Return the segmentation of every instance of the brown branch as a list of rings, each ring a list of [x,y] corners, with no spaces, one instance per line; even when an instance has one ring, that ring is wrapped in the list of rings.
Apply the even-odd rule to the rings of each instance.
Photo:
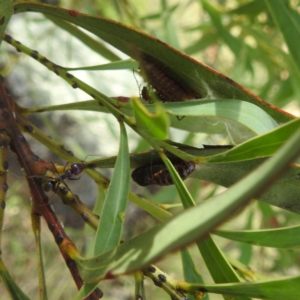
[[[48,169],[52,169],[52,165],[51,162],[43,160],[33,153],[28,143],[19,128],[16,121],[15,104],[13,99],[6,92],[3,82],[3,77],[0,77],[0,132],[4,132],[11,138],[10,143],[10,148],[17,156],[18,160],[26,175],[32,198],[32,211],[37,214],[42,215],[45,219],[51,232],[70,271],[78,289],[83,285],[83,281],[80,276],[75,261],[70,257],[70,253],[78,252],[73,242],[69,239],[52,209],[48,203],[48,198],[45,194],[40,183],[40,179],[33,177],[37,174],[42,174]],[[85,299],[92,300],[101,298],[103,294],[98,288],[90,295]]]

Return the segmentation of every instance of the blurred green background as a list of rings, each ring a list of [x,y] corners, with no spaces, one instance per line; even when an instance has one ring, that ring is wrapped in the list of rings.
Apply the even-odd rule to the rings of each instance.
[[[300,76],[289,56],[282,36],[276,27],[266,9],[264,1],[235,0],[203,1],[199,0],[173,1],[162,0],[150,1],[143,0],[53,1],[45,2],[86,13],[106,17],[133,26],[158,38],[233,79],[266,101],[299,116]],[[9,182],[10,187],[8,195],[4,226],[2,252],[14,279],[33,300],[38,298],[37,264],[35,257],[35,245],[30,222],[30,197],[22,173],[11,158]],[[31,120],[54,138],[84,160],[87,154],[102,157],[118,154],[118,125],[110,115],[87,112],[56,112],[34,116]],[[7,85],[20,104],[27,107],[41,106],[87,100],[86,95],[72,89],[60,79],[31,59],[13,51],[11,47],[3,43],[1,49],[0,63],[1,73],[7,77]],[[108,61],[95,54],[88,48],[46,19],[43,15],[29,13],[14,16],[9,23],[8,33],[26,45],[36,50],[59,65],[73,67],[101,64]],[[216,238],[224,251],[267,276],[280,274],[291,275],[299,273],[299,253],[295,251],[289,252],[260,247],[254,247]],[[62,267],[63,261],[45,223],[43,229],[43,243],[47,283],[50,299],[71,299],[77,291],[67,269]],[[298,216],[262,203],[253,203],[240,215],[224,225],[226,229],[258,229],[297,224]],[[131,71],[102,71],[93,72],[77,71],[77,75],[109,96],[139,96],[139,83]],[[51,194],[52,201],[69,235],[75,242],[80,251],[89,251],[88,246],[93,237],[81,220]],[[104,299],[132,299],[134,282],[133,276],[124,276],[110,282],[105,282],[100,285],[105,294]],[[138,210],[134,205],[130,205],[124,235],[127,239],[152,226],[156,223],[152,218]],[[156,203],[180,203],[174,187],[144,189],[134,184],[133,190]],[[181,142],[197,146],[204,144],[225,144],[230,142],[226,136],[218,135],[194,134],[173,130],[171,136],[181,137]],[[187,185],[195,199],[201,202],[224,189],[210,183],[189,179]],[[69,184],[72,191],[79,194],[82,200],[92,207],[97,192],[95,186],[86,178]],[[179,254],[172,254],[158,264],[168,274],[178,279],[182,278],[182,269]],[[145,150],[147,146],[135,133],[129,130],[130,152]],[[150,299],[168,299],[168,296],[146,279],[147,292]],[[65,164],[38,144],[30,140],[33,149],[41,158],[47,158],[57,163]],[[191,246],[191,251],[206,282],[212,282],[197,251]],[[300,10],[299,1],[287,1],[296,14]],[[0,295],[7,293],[0,284]],[[113,50],[118,55],[124,59],[123,53]],[[209,299],[223,299],[216,295]],[[105,174],[110,175],[109,169]]]

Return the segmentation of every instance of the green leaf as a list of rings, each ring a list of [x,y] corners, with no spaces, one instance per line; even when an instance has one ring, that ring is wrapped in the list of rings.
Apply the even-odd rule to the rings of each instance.
[[[295,117],[263,101],[232,80],[203,64],[192,59],[184,54],[160,41],[131,27],[123,25],[117,22],[98,17],[81,14],[80,13],[47,5],[34,3],[15,3],[15,13],[28,10],[35,11],[54,16],[63,19],[79,26],[93,33],[115,47],[139,61],[141,53],[145,53],[155,58],[167,68],[181,81],[203,96],[203,99],[217,99],[219,98],[228,99],[232,98],[239,99],[252,103],[262,108],[278,122],[286,122]]]
[[[232,296],[232,297],[243,296],[254,298],[273,300],[294,300],[298,299],[299,295],[299,291],[300,277],[299,276],[295,277],[286,277],[281,279],[273,280],[275,279],[256,282],[233,283],[231,284],[205,285],[197,285],[195,284],[191,285],[190,291],[202,291]]]
[[[143,132],[149,133],[153,138],[161,139],[163,140],[168,138],[168,134],[169,120],[163,109],[161,103],[155,101],[155,114],[148,111],[138,98],[132,98],[132,107],[134,111],[134,114],[138,128]]]
[[[166,36],[165,41],[170,45],[178,49],[180,49],[180,45],[178,35],[178,27],[177,29],[178,23],[176,19],[175,22],[173,16],[176,9],[178,9],[179,5],[179,3],[175,6],[169,8],[165,5],[163,5],[168,3],[163,1],[162,14],[164,17],[163,22],[164,20],[164,25],[166,33]]]
[[[215,231],[214,234],[233,240],[254,245],[269,247],[279,248],[283,249],[296,248],[300,248],[300,226],[292,226],[294,227],[279,228],[275,229],[259,230],[232,231],[224,231],[226,230],[219,231]]]
[[[40,221],[41,216],[34,213],[32,213],[31,216],[32,227],[34,234],[35,238],[37,255],[38,259],[38,267],[39,287],[40,300],[46,300],[48,299],[47,295],[47,291],[46,284],[44,267],[42,251],[41,236],[41,219]]]
[[[115,61],[110,63],[94,66],[87,67],[69,68],[64,68],[69,71],[84,70],[92,71],[109,70],[122,70],[124,69],[129,70],[127,69],[131,70],[135,68],[138,68],[138,63],[135,61],[131,59],[127,59],[129,60],[125,60]]]
[[[103,205],[101,216],[96,233],[94,248],[94,255],[103,253],[111,249],[119,244],[124,222],[129,190],[129,169],[130,171],[128,144],[127,136],[124,124],[120,123],[121,134],[119,151],[115,166],[115,170]],[[79,300],[84,298],[87,296],[97,287],[98,283],[91,283],[85,282],[73,300]]]
[[[14,281],[7,270],[1,258],[0,261],[0,274],[3,283],[11,297],[11,299],[16,300],[30,300],[24,293],[20,288]]]
[[[227,28],[224,27],[221,21],[220,15],[221,15],[220,11],[218,11],[211,5],[206,2],[206,1],[202,0],[201,2],[203,6],[203,7],[208,13],[212,21],[213,25],[214,25],[218,32],[218,36],[222,37],[224,41],[235,55],[235,56],[239,56],[239,54],[242,48],[246,45],[236,38],[229,32]]]
[[[163,103],[164,111],[171,116],[172,126],[173,127],[192,132],[218,133],[226,133],[237,143],[244,141],[256,135],[263,134],[277,127],[278,125],[271,116],[259,107],[248,102],[239,100],[225,99],[218,99],[214,100],[200,100],[172,103]],[[29,109],[28,112],[40,112],[60,110],[71,110],[75,109],[108,112],[104,107],[100,106],[97,101],[93,100],[46,107],[42,107],[35,109]],[[133,116],[132,106],[128,104],[123,106],[121,110],[129,116]],[[150,112],[155,113],[156,107],[149,104],[145,104],[145,108]],[[147,113],[142,111],[143,105],[141,111],[142,116]],[[185,118],[178,120],[177,116]]]
[[[210,273],[215,282],[219,283],[230,282],[237,282],[240,280],[236,274],[221,252],[215,244],[209,234],[202,242],[198,242],[197,245],[209,270]],[[192,207],[196,204],[187,189],[182,180],[176,171],[170,160],[169,161],[163,153],[161,157],[163,161],[166,165],[168,169],[179,194],[183,205],[185,209]]]
[[[197,245],[201,253],[206,264],[213,279],[216,283],[239,282],[238,276],[237,276],[232,268],[225,258],[220,250],[214,242],[210,235],[201,242],[197,243]]]
[[[239,279],[235,272],[217,247],[209,234],[202,242],[198,242],[197,245],[209,270],[210,273],[215,282],[219,283],[230,282],[238,282]],[[179,194],[183,205],[185,209],[192,207],[196,204],[187,189],[182,180],[176,171],[170,160],[168,160],[164,154],[160,154],[161,158],[166,165],[168,169]],[[238,300],[242,300],[241,298]]]
[[[273,155],[277,151],[300,127],[300,119],[296,119],[266,134],[251,139],[242,144],[235,147],[231,149],[224,153],[216,155],[208,159],[208,163],[233,162],[249,160],[257,158],[261,158]]]
[[[194,43],[195,44],[190,45],[184,49],[184,52],[189,55],[192,55],[205,49],[206,49],[213,44],[217,43],[217,36],[213,34],[209,33],[203,33],[203,34],[199,40]]]
[[[256,0],[252,1],[247,2],[249,3],[242,4],[238,7],[230,11],[229,12],[229,13],[236,14],[254,15],[255,16],[262,12],[266,9],[266,5],[264,1],[259,0]]]
[[[253,254],[253,248],[251,245],[247,244],[240,244],[238,247],[239,251],[240,249],[240,254],[238,258],[238,261],[246,265],[249,265],[251,261]],[[254,214],[252,209],[247,211],[249,215],[250,216],[246,217],[247,222],[244,228],[244,230],[252,229],[252,223]],[[232,264],[231,261],[230,263]],[[267,204],[266,206],[268,206]],[[236,268],[235,269],[236,271]]]
[[[226,283],[239,282],[240,280],[232,267],[218,247],[214,242],[211,236],[210,235],[203,241],[197,243],[198,248],[213,279],[217,283]],[[235,300],[252,300],[249,298],[239,297]]]
[[[180,103],[165,103],[164,108],[171,114],[177,116],[183,116],[187,117],[180,121],[173,119],[172,126],[190,131],[197,132],[217,133],[216,126],[220,125],[227,130],[228,134],[234,139],[245,140],[250,133],[253,135],[257,135],[265,133],[277,127],[279,125],[266,112],[259,107],[251,103],[239,100],[225,99],[217,99],[215,100],[210,100],[192,101]],[[243,130],[246,131],[246,137],[239,137],[243,134]],[[243,125],[244,129],[240,129],[235,125]],[[225,131],[221,129],[218,133]]]
[[[117,55],[112,51],[112,50],[107,47],[107,45],[92,37],[77,27],[59,18],[52,17],[48,15],[47,18],[52,21],[55,25],[64,30],[79,40],[86,46],[90,48],[92,50],[99,54],[103,57],[111,61],[116,61],[122,59]]]
[[[170,174],[173,181],[175,185],[182,202],[184,208],[188,208],[193,206],[196,204],[195,203],[192,197],[183,182],[183,181],[179,175],[175,168],[171,162],[166,156],[166,155],[162,153],[160,155]]]
[[[11,0],[0,0],[0,46],[5,32],[6,28],[9,21],[14,12],[13,3],[13,1]]]
[[[300,23],[295,20],[292,10],[288,7],[289,3],[281,1],[264,0],[275,22],[279,28],[283,35],[289,49],[289,51],[294,61],[295,65],[298,69],[298,72],[300,72],[300,54],[299,50],[300,30]]]
[[[90,283],[84,283],[76,295],[73,299],[74,300],[81,300],[83,299],[92,293],[96,288],[98,284],[99,283],[94,283],[88,284]]]
[[[240,277],[245,279],[246,281],[250,281],[265,280],[269,279],[268,276],[262,274],[250,268],[249,267],[249,266],[242,263],[237,259],[235,259],[231,256],[225,254],[226,257],[228,261],[234,269],[239,275]],[[247,245],[245,246],[249,246],[251,245]]]
[[[181,252],[182,266],[184,275],[184,279],[186,282],[195,283],[204,283],[202,277],[197,269],[191,256],[188,250],[184,248]],[[201,299],[205,300],[209,300],[209,296],[207,293],[204,298]],[[194,297],[190,295],[188,295],[188,299],[191,300],[195,299],[194,298]]]
[[[104,203],[99,223],[96,234],[94,252],[95,255],[105,252],[115,247],[120,243],[120,239],[124,222],[125,214],[127,203],[129,188],[129,182],[130,176],[129,172],[130,168],[129,161],[128,143],[126,131],[123,123],[120,123],[121,133],[119,152],[114,171]]]
[[[73,257],[76,261],[81,275],[87,283],[96,282],[105,278],[109,278],[140,269],[168,253],[183,247],[188,244],[205,236],[209,232],[233,213],[238,208],[245,205],[248,201],[277,179],[290,162],[294,160],[299,154],[300,150],[300,130],[298,130],[280,149],[275,155],[242,180],[222,194],[216,196],[200,205],[190,208],[182,213],[138,236],[101,255],[92,258],[86,259],[79,257]]]
[[[183,249],[181,252],[182,263],[185,281],[190,282],[199,283],[203,283],[203,281],[202,277],[197,269],[191,256],[188,250],[187,249]]]
[[[159,205],[137,195],[131,192],[129,194],[129,200],[136,205],[153,216],[155,218],[160,221],[165,221],[169,219],[172,215],[172,214],[167,211],[159,206]]]
[[[283,176],[261,194],[256,196],[256,199],[295,213],[300,214],[300,187],[299,182],[300,166],[293,164],[283,175]],[[228,163],[212,164],[204,163],[198,164],[197,169],[190,177],[215,183],[225,187],[229,187],[240,180],[250,172],[254,172],[266,159],[256,159],[254,160],[244,161],[233,163]]]

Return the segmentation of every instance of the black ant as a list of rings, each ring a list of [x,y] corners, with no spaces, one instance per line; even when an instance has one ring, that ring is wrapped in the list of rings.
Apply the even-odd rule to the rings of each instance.
[[[66,165],[63,173],[59,175],[57,169],[53,163],[52,162],[53,167],[58,175],[57,177],[47,177],[49,176],[42,177],[41,175],[41,178],[47,178],[51,180],[49,180],[43,184],[43,188],[46,192],[48,191],[52,191],[56,192],[59,188],[61,183],[64,183],[68,190],[70,190],[65,182],[65,179],[73,180],[77,180],[80,179],[80,175],[86,167],[87,166],[83,163],[75,163],[70,165],[70,168],[66,169]],[[65,188],[62,189],[66,190]]]

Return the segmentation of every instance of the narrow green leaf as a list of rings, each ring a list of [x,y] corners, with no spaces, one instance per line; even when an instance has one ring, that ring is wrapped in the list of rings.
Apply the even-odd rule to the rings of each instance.
[[[299,298],[299,292],[300,276],[294,277],[286,277],[281,279],[273,280],[275,279],[255,282],[234,283],[230,284],[206,285],[191,285],[190,291],[203,291],[231,296],[233,297],[244,296],[253,298],[273,300],[295,300]]]
[[[166,156],[163,152],[160,155],[169,172],[170,172],[171,177],[175,185],[182,202],[183,205],[185,209],[191,207],[195,205],[195,203],[193,199],[182,180],[175,168],[171,162]]]
[[[218,40],[218,36],[214,34],[211,34],[211,32],[203,31],[202,34],[201,38],[198,40],[193,44],[189,45],[184,49],[184,53],[189,54],[187,55],[192,55],[205,49],[206,49],[213,44],[216,44]]]
[[[236,259],[231,256],[225,254],[226,257],[228,261],[234,269],[238,272],[239,276],[243,278],[247,281],[267,280],[268,278],[269,280],[268,276],[262,274],[250,268],[249,266],[242,263],[237,259]]]
[[[120,122],[120,146],[118,156],[115,167],[115,169],[103,207],[99,223],[96,234],[94,252],[95,255],[103,253],[115,247],[119,244],[123,226],[128,197],[129,187],[130,172],[129,158],[128,143],[127,136],[124,124]]]
[[[300,151],[300,130],[298,130],[282,147],[275,155],[242,180],[222,194],[218,195],[202,204],[189,209],[150,230],[143,234],[138,236],[101,255],[92,258],[86,259],[79,257],[74,257],[77,263],[81,275],[86,282],[96,282],[104,278],[108,278],[137,270],[147,265],[156,260],[165,254],[183,247],[188,244],[205,236],[209,232],[233,213],[238,208],[244,205],[252,198],[260,192],[265,189],[266,185],[273,183],[282,173],[286,169],[288,164],[298,156]]]
[[[161,221],[165,221],[169,219],[172,215],[172,214],[161,207],[159,205],[137,195],[131,192],[129,192],[129,200],[136,205],[142,209],[150,214],[157,219]]]
[[[119,151],[115,166],[115,170],[104,202],[100,219],[96,233],[94,248],[94,255],[97,255],[106,252],[119,244],[123,226],[129,191],[129,169],[130,171],[129,158],[128,143],[126,131],[124,124],[120,122],[120,144]],[[80,300],[88,296],[97,287],[98,283],[91,283],[85,282],[73,300]]]
[[[254,245],[269,247],[279,248],[283,249],[296,248],[300,248],[300,226],[295,226],[291,227],[281,228],[276,229],[258,230],[231,231],[219,230],[214,232],[216,235],[233,240]]]
[[[41,219],[40,221],[41,216],[34,213],[32,213],[31,216],[32,228],[34,233],[36,245],[36,249],[38,258],[38,268],[39,288],[40,300],[48,300],[47,293],[46,283],[45,274],[43,260],[42,252],[41,235]]]
[[[96,288],[98,284],[99,283],[84,283],[76,295],[73,299],[74,300],[81,300],[85,298],[93,292]]]
[[[11,299],[16,300],[30,300],[24,293],[20,288],[14,281],[7,270],[1,258],[0,261],[0,274],[3,283],[11,297]]]
[[[242,48],[246,46],[244,44],[239,40],[232,35],[231,34],[228,30],[228,29],[224,27],[221,21],[220,15],[221,15],[220,11],[218,11],[211,5],[207,2],[203,0],[201,2],[203,6],[203,7],[208,13],[211,19],[213,24],[217,30],[218,32],[218,36],[220,36],[236,56],[239,56],[239,54]]]
[[[155,101],[155,114],[148,111],[138,98],[132,98],[132,106],[137,125],[141,131],[149,133],[153,138],[162,139],[168,139],[168,134],[169,120],[163,109],[161,103]]]
[[[266,9],[266,5],[264,1],[258,0],[253,0],[255,1],[251,1],[244,4],[242,4],[236,8],[230,11],[229,12],[229,13],[236,14],[255,15],[259,14],[260,13]]]
[[[235,272],[220,251],[209,234],[202,242],[198,242],[197,245],[209,270],[212,277],[216,283],[239,282],[239,279]],[[166,165],[168,169],[179,194],[183,205],[185,209],[195,206],[195,202],[186,188],[182,180],[176,171],[170,160],[168,160],[164,154],[160,154],[161,158]],[[248,298],[243,298],[243,300],[249,300]],[[242,298],[240,298],[236,300],[242,300]]]
[[[228,11],[228,13],[235,14],[248,15],[252,16],[253,15],[257,15],[263,11],[267,10],[266,9],[266,3],[264,3],[264,1],[259,0],[255,0],[244,4],[242,4],[236,8],[235,8],[232,10]]]
[[[246,244],[240,244],[238,247],[239,251],[240,249],[240,254],[237,260],[246,265],[249,265],[253,255],[253,249],[252,245]],[[254,215],[253,210],[248,210],[249,215],[246,217],[247,223],[245,227],[244,226],[244,230],[248,230],[252,229],[252,223],[253,217]]]
[[[135,61],[131,59],[127,59],[129,60],[125,60],[115,61],[110,63],[99,65],[87,67],[69,68],[64,68],[69,71],[84,70],[92,71],[109,70],[122,70],[126,69],[127,70],[131,70],[137,68],[138,68],[138,62]]]
[[[281,82],[281,83],[278,90],[273,97],[273,102],[282,107],[288,104],[293,96],[294,94],[293,81],[291,77],[288,77],[285,81]]]
[[[239,278],[234,270],[212,239],[210,235],[204,242],[198,243],[197,244],[198,247],[211,275],[215,283],[225,283],[240,282]],[[236,297],[235,300],[252,300],[245,295],[245,297]],[[228,299],[223,295],[224,299]]]
[[[0,0],[0,46],[5,33],[6,27],[10,19],[14,12],[13,3],[13,1],[11,0]]]
[[[239,278],[232,267],[218,247],[215,243],[210,235],[206,239],[201,242],[198,242],[197,245],[200,252],[213,279],[217,283],[225,283],[240,282]],[[252,300],[249,298],[239,297],[235,300]]]
[[[226,152],[208,158],[208,163],[232,162],[249,160],[257,158],[261,158],[273,155],[277,151],[300,127],[300,119],[296,119],[275,129],[270,132],[265,134],[258,137],[255,137],[248,141],[231,149]]]
[[[275,182],[272,186],[261,194],[256,196],[256,199],[292,212],[295,213],[300,214],[300,187],[299,183],[300,165],[292,164],[280,179]],[[196,179],[212,182],[225,187],[229,187],[240,180],[250,172],[255,171],[266,159],[255,159],[251,160],[232,163],[215,163],[211,164],[205,163],[198,164],[197,169],[191,176],[193,178],[198,178]]]
[[[238,123],[256,135],[262,134],[277,127],[278,125],[271,116],[259,107],[251,103],[239,100],[225,99],[216,99],[212,100],[191,101],[178,103],[165,103],[164,108],[171,114],[177,116],[184,116],[188,119],[188,117],[198,117],[188,120],[191,124],[187,123],[185,119],[181,121],[173,122],[172,126],[190,131],[201,132],[208,132],[217,133],[215,129],[209,128],[220,124],[227,130],[230,136],[243,134],[240,132],[234,132],[237,130],[236,126],[231,126],[235,129],[230,129],[230,125],[234,122]],[[214,126],[208,126],[208,124],[213,124]]]
[[[298,72],[300,72],[300,54],[299,50],[300,30],[300,24],[296,22],[291,11],[291,9],[288,2],[281,1],[265,0],[269,10],[275,22],[279,28],[283,35],[289,49],[289,51],[295,63],[295,65],[298,69]]]
[[[165,33],[165,41],[170,45],[178,49],[180,49],[179,39],[178,38],[177,33],[178,31],[176,27],[178,23],[173,21],[173,16],[176,9],[178,9],[179,5],[178,4],[173,6],[174,7],[168,7],[167,3],[166,1],[162,1],[162,9],[161,16],[163,20],[163,22]]]
[[[53,22],[54,24],[67,32],[79,40],[86,46],[88,47],[92,50],[99,54],[103,57],[111,61],[116,61],[122,59],[110,49],[105,44],[94,38],[90,35],[84,32],[76,26],[73,25],[68,22],[65,22],[63,19],[54,17],[47,15],[47,18]]]
[[[191,256],[188,250],[187,249],[183,249],[181,252],[181,254],[183,269],[185,281],[193,283],[203,283],[203,281],[202,277],[197,269]]]
[[[186,282],[195,283],[204,283],[202,277],[197,269],[191,256],[188,250],[186,249],[181,250],[182,268],[183,266],[184,279]],[[204,298],[200,299],[206,300],[209,300],[209,296],[207,293]],[[188,295],[188,300],[194,300],[194,298],[192,295]]]

